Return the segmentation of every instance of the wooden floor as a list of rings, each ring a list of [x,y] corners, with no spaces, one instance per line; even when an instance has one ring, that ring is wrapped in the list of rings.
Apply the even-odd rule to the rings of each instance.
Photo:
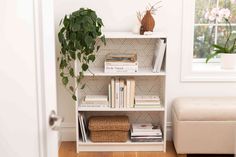
[[[160,152],[105,152],[101,153],[91,152],[87,153],[83,152],[78,154],[76,152],[76,147],[75,142],[63,142],[61,145],[59,152],[59,157],[177,157],[176,153],[173,146],[172,142],[168,142],[167,145],[167,151],[166,153]],[[233,157],[233,155],[188,155],[188,157]]]

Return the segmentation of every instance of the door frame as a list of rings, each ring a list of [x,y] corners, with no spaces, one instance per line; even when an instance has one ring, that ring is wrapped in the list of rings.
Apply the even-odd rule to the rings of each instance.
[[[50,39],[55,39],[55,33],[54,28],[50,27],[52,23],[54,27],[54,19],[50,21],[44,16],[46,15],[50,17],[54,17],[53,7],[54,1],[52,0],[34,0],[33,12],[34,16],[34,21],[35,55],[35,60],[36,74],[37,82],[36,80],[37,99],[38,121],[38,129],[39,153],[39,157],[57,157],[49,155],[51,150],[49,150],[47,133],[48,123],[48,110],[47,112],[48,106],[46,105],[51,105],[52,100],[46,96],[47,90],[53,87],[44,81],[51,77],[53,82],[52,81],[56,89],[56,61],[55,62],[55,67],[53,66],[52,72],[51,76],[47,76],[50,74],[43,68],[48,67],[48,63],[45,60],[51,59],[53,56],[45,52],[45,49],[47,49],[47,45],[45,43],[45,36],[49,34],[54,36]],[[53,45],[55,50],[55,42],[54,40],[49,42]],[[57,138],[58,145],[57,152],[59,148],[59,138]],[[49,25],[48,22],[53,22]],[[55,56],[55,51],[53,52]],[[51,90],[56,90],[55,88]],[[56,60],[56,57],[54,59]],[[56,100],[53,101],[56,102]]]

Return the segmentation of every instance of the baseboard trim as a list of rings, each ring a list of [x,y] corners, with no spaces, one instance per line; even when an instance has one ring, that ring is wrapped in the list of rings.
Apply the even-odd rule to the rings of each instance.
[[[60,141],[76,141],[76,133],[75,124],[73,123],[63,123],[61,126],[60,133],[60,137],[59,135]],[[167,140],[170,141],[172,140],[172,124],[171,122],[167,122]]]

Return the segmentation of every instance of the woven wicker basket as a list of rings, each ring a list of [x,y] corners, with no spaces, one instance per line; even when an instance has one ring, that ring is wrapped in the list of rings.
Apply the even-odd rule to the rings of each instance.
[[[92,117],[89,119],[89,123],[90,137],[91,141],[96,142],[126,142],[128,139],[128,132],[130,128],[130,126],[129,121],[127,116],[95,116],[97,117]]]

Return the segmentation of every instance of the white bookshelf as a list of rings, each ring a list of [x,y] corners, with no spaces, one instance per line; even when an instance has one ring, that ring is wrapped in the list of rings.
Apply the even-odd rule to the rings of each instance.
[[[151,68],[153,55],[155,48],[156,39],[162,38],[167,39],[166,33],[156,32],[151,35],[137,35],[130,32],[106,32],[105,34],[107,41],[107,46],[102,46],[97,54],[96,61],[90,66],[90,70],[85,73],[84,83],[86,83],[85,89],[76,91],[78,99],[76,103],[76,137],[77,153],[81,152],[104,151],[166,151],[166,110],[166,94],[165,90],[166,82],[166,75],[165,66],[160,73],[154,73]],[[94,143],[89,140],[86,142],[82,142],[79,136],[78,116],[78,112],[83,112],[88,117],[96,115],[127,115],[131,123],[136,122],[151,122],[160,124],[163,132],[163,142],[132,142],[129,140],[124,143]],[[136,84],[136,94],[139,95],[143,94],[148,95],[159,95],[161,99],[161,106],[157,108],[119,108],[97,107],[80,107],[79,104],[81,98],[88,94],[108,94],[107,88],[112,77],[134,77]],[[133,52],[133,50],[137,52],[139,64],[139,70],[135,73],[105,73],[103,68],[105,57],[108,53],[118,52]],[[76,63],[75,68],[79,71],[78,67],[79,63]]]
[[[148,35],[143,35],[135,34],[131,32],[106,32],[103,34],[107,37],[105,38],[115,39],[119,38],[134,39],[143,39],[148,38],[146,39],[159,38],[167,38],[167,35],[163,32],[153,32],[152,34]]]
[[[165,108],[162,106],[158,108],[117,108],[101,107],[82,107],[78,108],[79,113],[81,110],[81,112],[84,111],[104,111],[113,112],[111,111],[115,112],[130,111],[147,111],[152,112],[161,111],[165,111]]]
[[[105,73],[103,68],[91,68],[89,72],[88,70],[85,74],[85,76],[165,76],[165,72],[164,71],[158,72],[160,73],[155,73],[153,72],[151,67],[147,67],[143,68],[139,68],[138,71],[139,72],[129,73]]]

